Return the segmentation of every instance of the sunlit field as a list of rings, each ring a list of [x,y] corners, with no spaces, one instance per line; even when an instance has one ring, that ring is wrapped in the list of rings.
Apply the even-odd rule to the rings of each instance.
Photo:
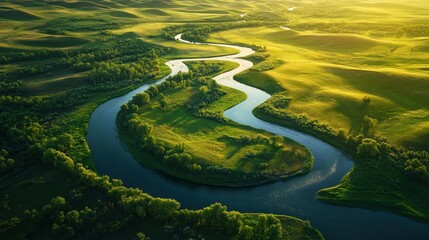
[[[327,188],[314,190],[310,200],[304,199],[307,189],[302,192],[302,205],[321,200],[328,204],[379,210],[397,214],[411,225],[429,221],[429,62],[429,0],[370,0],[366,1],[330,0],[65,0],[44,1],[0,1],[0,239],[294,239],[323,239],[323,232],[308,219],[299,219],[295,216],[273,215],[262,206],[252,213],[227,210],[222,202],[197,210],[184,209],[176,199],[154,197],[137,187],[141,178],[134,176],[129,185],[114,176],[101,176],[88,140],[90,120],[96,109],[104,103],[169,75],[172,70],[164,63],[176,59],[216,57],[238,54],[239,50],[227,47],[179,42],[173,38],[178,34],[191,42],[220,43],[252,48],[256,53],[244,58],[254,63],[253,67],[235,76],[234,80],[270,93],[271,98],[252,111],[256,119],[294,129],[331,145],[350,158],[350,167]],[[321,169],[312,170],[314,157],[306,142],[302,143],[228,120],[222,113],[248,98],[243,92],[215,84],[211,78],[239,66],[231,62],[213,62],[207,65],[190,62],[191,73],[168,79],[164,92],[156,90],[144,104],[118,105],[114,124],[105,131],[116,133],[114,143],[123,147],[136,164],[157,177],[147,185],[163,180],[174,191],[174,186],[210,192],[220,190],[205,185],[223,186],[227,194],[236,191],[250,192],[280,187],[265,196],[254,196],[250,203],[289,193],[278,190],[300,177],[288,180],[296,175],[312,176],[310,185],[329,177],[342,163],[334,164],[326,175],[317,177]],[[321,217],[319,212],[308,214],[292,203],[278,203],[277,213],[292,209],[302,216]],[[125,126],[133,119],[139,119],[136,129]]]

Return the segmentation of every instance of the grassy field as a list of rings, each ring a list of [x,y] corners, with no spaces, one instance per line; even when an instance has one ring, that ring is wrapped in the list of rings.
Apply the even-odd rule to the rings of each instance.
[[[233,179],[228,175],[206,172],[201,173],[178,171],[175,167],[141,153],[135,149],[134,151],[144,165],[154,167],[175,176],[191,181],[213,185],[234,186],[254,185],[269,181],[287,178],[298,174],[302,174],[310,170],[313,160],[310,152],[302,146],[290,140],[285,139],[281,147],[275,147],[265,142],[238,143],[233,140],[244,136],[255,139],[260,135],[267,139],[272,135],[232,123],[221,123],[214,120],[196,117],[186,109],[186,104],[199,95],[198,87],[189,87],[182,90],[174,91],[165,95],[168,108],[163,111],[157,99],[152,99],[150,104],[139,109],[139,116],[142,121],[153,126],[152,135],[159,141],[172,148],[178,144],[184,144],[185,152],[192,156],[192,161],[204,167],[214,166],[228,169],[239,175]],[[205,107],[203,111],[218,112],[222,113],[227,109],[242,101],[247,97],[244,93],[232,89],[224,88],[227,94]],[[245,178],[241,179],[240,174],[258,174],[267,176],[260,179],[249,181]],[[136,140],[129,132],[122,132],[122,136],[131,147]],[[223,66],[223,71],[237,67],[236,64],[228,63]],[[224,139],[226,134],[228,138]]]
[[[416,1],[417,6],[422,6],[421,10],[397,4],[375,4],[364,7],[365,3],[349,5],[344,1],[337,3],[326,3],[318,5],[305,4],[297,5],[297,9],[284,13],[291,21],[285,25],[291,28],[286,30],[279,27],[263,27],[232,30],[211,34],[210,42],[235,42],[250,43],[267,47],[267,53],[271,55],[266,61],[283,62],[273,69],[259,73],[252,71],[237,76],[238,80],[260,87],[272,93],[278,91],[277,85],[288,91],[292,101],[288,109],[296,113],[305,113],[312,118],[316,118],[338,129],[343,129],[353,134],[357,133],[365,115],[378,119],[377,133],[396,145],[425,149],[429,148],[428,142],[429,132],[428,128],[429,112],[427,101],[429,92],[423,90],[429,88],[429,75],[427,61],[428,56],[427,22],[423,16],[429,6],[422,1]],[[371,100],[370,106],[365,109],[360,108],[363,96],[368,96]],[[379,15],[382,11],[384,22],[391,24],[389,27],[379,23]],[[422,18],[421,24],[415,24]]]
[[[400,171],[387,162],[358,162],[354,169],[344,177],[339,185],[331,188],[321,190],[318,194],[318,199],[333,204],[345,206],[351,206],[362,207],[392,211],[400,214],[409,216],[420,221],[429,221],[429,206],[427,202],[429,195],[428,189],[426,184],[413,181],[407,177]]]

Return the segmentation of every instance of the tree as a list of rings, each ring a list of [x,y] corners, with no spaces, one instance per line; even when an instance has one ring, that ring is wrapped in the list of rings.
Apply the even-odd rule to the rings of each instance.
[[[59,150],[63,151],[67,151],[67,150],[72,148],[75,143],[73,136],[67,133],[66,133],[62,135],[58,138],[58,144]]]
[[[139,106],[144,106],[142,105],[146,104],[150,102],[150,97],[148,93],[144,92],[143,93],[139,93],[134,96],[132,100],[132,102],[138,105]]]
[[[378,158],[380,154],[378,147],[378,143],[375,140],[366,138],[367,139],[363,139],[362,143],[359,146],[357,150],[357,153],[362,156],[368,158]]]
[[[137,237],[138,240],[150,240],[150,238],[145,236],[145,234],[140,232],[138,232],[136,237]]]
[[[376,126],[378,122],[377,119],[374,119],[366,115],[365,114],[363,121],[364,119],[362,126],[362,134],[366,137],[373,137],[375,134],[376,130]]]
[[[3,149],[1,149],[0,152],[0,173],[3,173],[9,170],[15,165],[15,161],[7,156],[9,156],[9,155],[7,151]]]
[[[223,230],[227,221],[227,215],[226,206],[221,205],[220,203],[215,203],[206,208],[202,209],[202,220],[203,226],[204,226],[209,229],[215,231]]]
[[[159,93],[159,91],[157,87],[155,86],[150,86],[148,90],[146,91],[149,93],[150,97],[154,97],[158,95]]]
[[[234,238],[237,240],[249,240],[253,239],[253,228],[247,225],[244,225],[240,230],[236,237]]]
[[[411,176],[422,180],[429,177],[428,169],[427,168],[419,159],[415,158],[414,158],[406,161],[405,160],[404,167],[404,171]]]

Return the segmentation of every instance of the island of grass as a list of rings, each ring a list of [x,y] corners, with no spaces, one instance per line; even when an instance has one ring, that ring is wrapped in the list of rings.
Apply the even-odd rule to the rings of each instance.
[[[245,94],[236,90],[222,87],[208,77],[197,76],[201,74],[213,74],[235,66],[230,63],[226,64],[216,63],[190,63],[190,69],[195,71],[189,74],[180,74],[155,87],[151,87],[144,93],[138,94],[127,104],[122,107],[117,120],[118,130],[121,138],[143,165],[154,168],[173,176],[186,180],[203,184],[234,187],[255,185],[287,178],[308,172],[313,164],[313,158],[309,150],[297,143],[283,137],[270,134],[231,122],[223,116],[223,111],[233,106],[246,98]]]

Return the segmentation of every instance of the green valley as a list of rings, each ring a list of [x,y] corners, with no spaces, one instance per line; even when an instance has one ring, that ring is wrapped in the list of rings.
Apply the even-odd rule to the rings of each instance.
[[[235,240],[302,239],[424,239],[429,235],[429,3],[424,0],[374,0],[359,2],[348,0],[259,0],[186,0],[19,0],[0,2],[0,239],[231,239]]]

